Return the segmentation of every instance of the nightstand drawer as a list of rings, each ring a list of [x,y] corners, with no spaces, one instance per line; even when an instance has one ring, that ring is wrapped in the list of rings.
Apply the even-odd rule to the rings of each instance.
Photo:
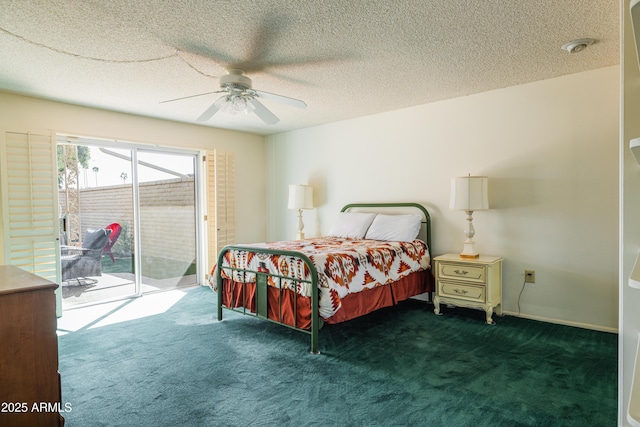
[[[483,265],[477,265],[446,263],[442,262],[437,264],[439,265],[438,278],[444,278],[462,280],[469,282],[486,283],[486,267]]]
[[[457,283],[442,282],[438,281],[438,292],[441,297],[454,297],[458,299],[481,302],[486,302],[486,290],[485,286],[468,285]]]

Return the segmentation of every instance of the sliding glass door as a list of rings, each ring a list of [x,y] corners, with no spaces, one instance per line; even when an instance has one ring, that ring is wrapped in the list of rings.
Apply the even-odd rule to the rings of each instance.
[[[137,291],[135,276],[133,241],[134,231],[136,227],[133,185],[130,178],[134,172],[131,149],[70,144],[58,144],[58,150],[60,238],[62,293],[63,309],[135,295]]]
[[[112,142],[81,138],[66,138],[62,144],[59,136],[58,154],[61,243],[61,261],[63,308],[72,307],[197,284],[197,202],[196,195],[197,153],[153,150]]]
[[[197,257],[196,226],[196,197],[195,177],[196,157],[192,155],[184,155],[176,153],[137,150],[140,233],[140,272],[143,292],[171,289],[178,287],[193,285],[197,283],[196,261]]]

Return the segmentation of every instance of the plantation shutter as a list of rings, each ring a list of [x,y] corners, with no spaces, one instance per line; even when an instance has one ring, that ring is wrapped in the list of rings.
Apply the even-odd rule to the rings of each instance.
[[[228,153],[217,150],[206,153],[207,187],[207,207],[208,255],[209,269],[215,265],[219,251],[226,245],[235,243],[236,192],[235,183],[235,158],[233,153]]]
[[[58,224],[56,149],[55,139],[50,134],[40,133],[24,133],[4,131],[0,143],[0,179],[1,183],[4,248],[4,263],[15,266],[54,282],[59,283]],[[58,292],[58,314],[61,314],[60,303],[60,292]]]

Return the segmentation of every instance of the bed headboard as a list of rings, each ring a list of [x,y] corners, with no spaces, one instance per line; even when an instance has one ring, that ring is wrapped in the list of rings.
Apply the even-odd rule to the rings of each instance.
[[[418,210],[423,215],[423,229],[419,234],[426,242],[431,253],[433,250],[431,242],[431,221],[429,213],[425,207],[417,203],[410,203],[354,203],[345,205],[341,210],[341,212],[345,212],[349,210],[360,210],[372,212],[382,213],[381,210],[391,213],[401,213],[397,211],[402,209],[402,213],[416,213],[415,210]]]

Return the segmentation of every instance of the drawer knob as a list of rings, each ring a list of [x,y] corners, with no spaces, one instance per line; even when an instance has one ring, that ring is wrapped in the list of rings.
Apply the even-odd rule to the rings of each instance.
[[[454,291],[455,293],[464,295],[468,293],[468,291],[467,290],[455,288]]]
[[[455,273],[461,275],[465,275],[469,273],[467,270],[461,270],[458,269],[454,270]]]

